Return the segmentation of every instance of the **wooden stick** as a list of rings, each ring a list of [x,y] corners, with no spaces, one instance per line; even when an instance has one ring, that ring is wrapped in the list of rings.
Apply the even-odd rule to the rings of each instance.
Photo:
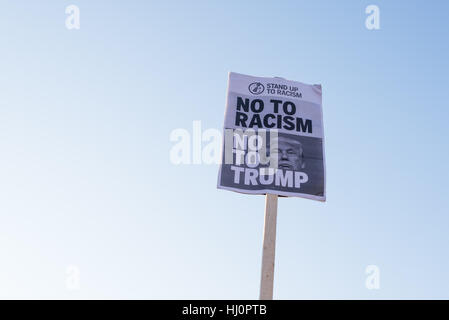
[[[266,194],[265,217],[264,226],[263,250],[260,294],[260,300],[273,300],[273,289],[274,275],[275,255],[276,229],[278,195]]]

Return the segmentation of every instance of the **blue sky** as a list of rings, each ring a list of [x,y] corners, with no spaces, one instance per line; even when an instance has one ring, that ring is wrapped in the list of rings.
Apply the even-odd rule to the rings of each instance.
[[[228,71],[259,76],[273,76],[322,85],[327,177],[327,203],[297,198],[279,199],[274,296],[278,299],[364,299],[449,298],[448,218],[448,102],[447,75],[449,71],[447,1],[311,1],[120,1],[52,1],[28,2],[21,0],[0,3],[0,257],[0,298],[45,298],[258,299],[261,262],[264,198],[216,189],[218,165],[174,165],[169,161],[170,133],[178,127],[192,132],[192,121],[201,120],[203,129],[222,127]],[[380,7],[380,30],[365,29],[365,8],[372,3]],[[65,8],[72,3],[80,7],[81,29],[67,30]],[[380,290],[367,290],[365,267],[376,264],[380,270]],[[72,264],[80,270],[80,290],[68,290],[66,268]]]

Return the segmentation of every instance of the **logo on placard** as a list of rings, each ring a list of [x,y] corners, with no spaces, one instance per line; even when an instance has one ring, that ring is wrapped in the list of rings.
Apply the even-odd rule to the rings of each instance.
[[[248,88],[250,93],[255,94],[253,95],[258,95],[264,92],[265,88],[263,84],[259,82],[253,82],[255,83],[251,83]]]

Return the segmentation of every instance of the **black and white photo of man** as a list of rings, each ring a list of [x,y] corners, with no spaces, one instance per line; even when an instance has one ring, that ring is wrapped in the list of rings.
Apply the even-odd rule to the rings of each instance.
[[[304,149],[302,143],[297,140],[287,136],[279,136],[275,141],[273,148],[270,152],[272,153],[272,157],[275,157],[277,154],[277,165],[279,169],[287,170],[300,171],[305,168]]]

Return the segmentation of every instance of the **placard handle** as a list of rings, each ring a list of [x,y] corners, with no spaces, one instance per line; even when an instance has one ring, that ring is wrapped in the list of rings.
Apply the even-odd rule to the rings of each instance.
[[[267,193],[266,196],[264,230],[263,243],[262,266],[261,278],[260,295],[260,300],[273,300],[273,295],[274,274],[275,256],[276,232],[277,209],[278,197],[277,195]]]

